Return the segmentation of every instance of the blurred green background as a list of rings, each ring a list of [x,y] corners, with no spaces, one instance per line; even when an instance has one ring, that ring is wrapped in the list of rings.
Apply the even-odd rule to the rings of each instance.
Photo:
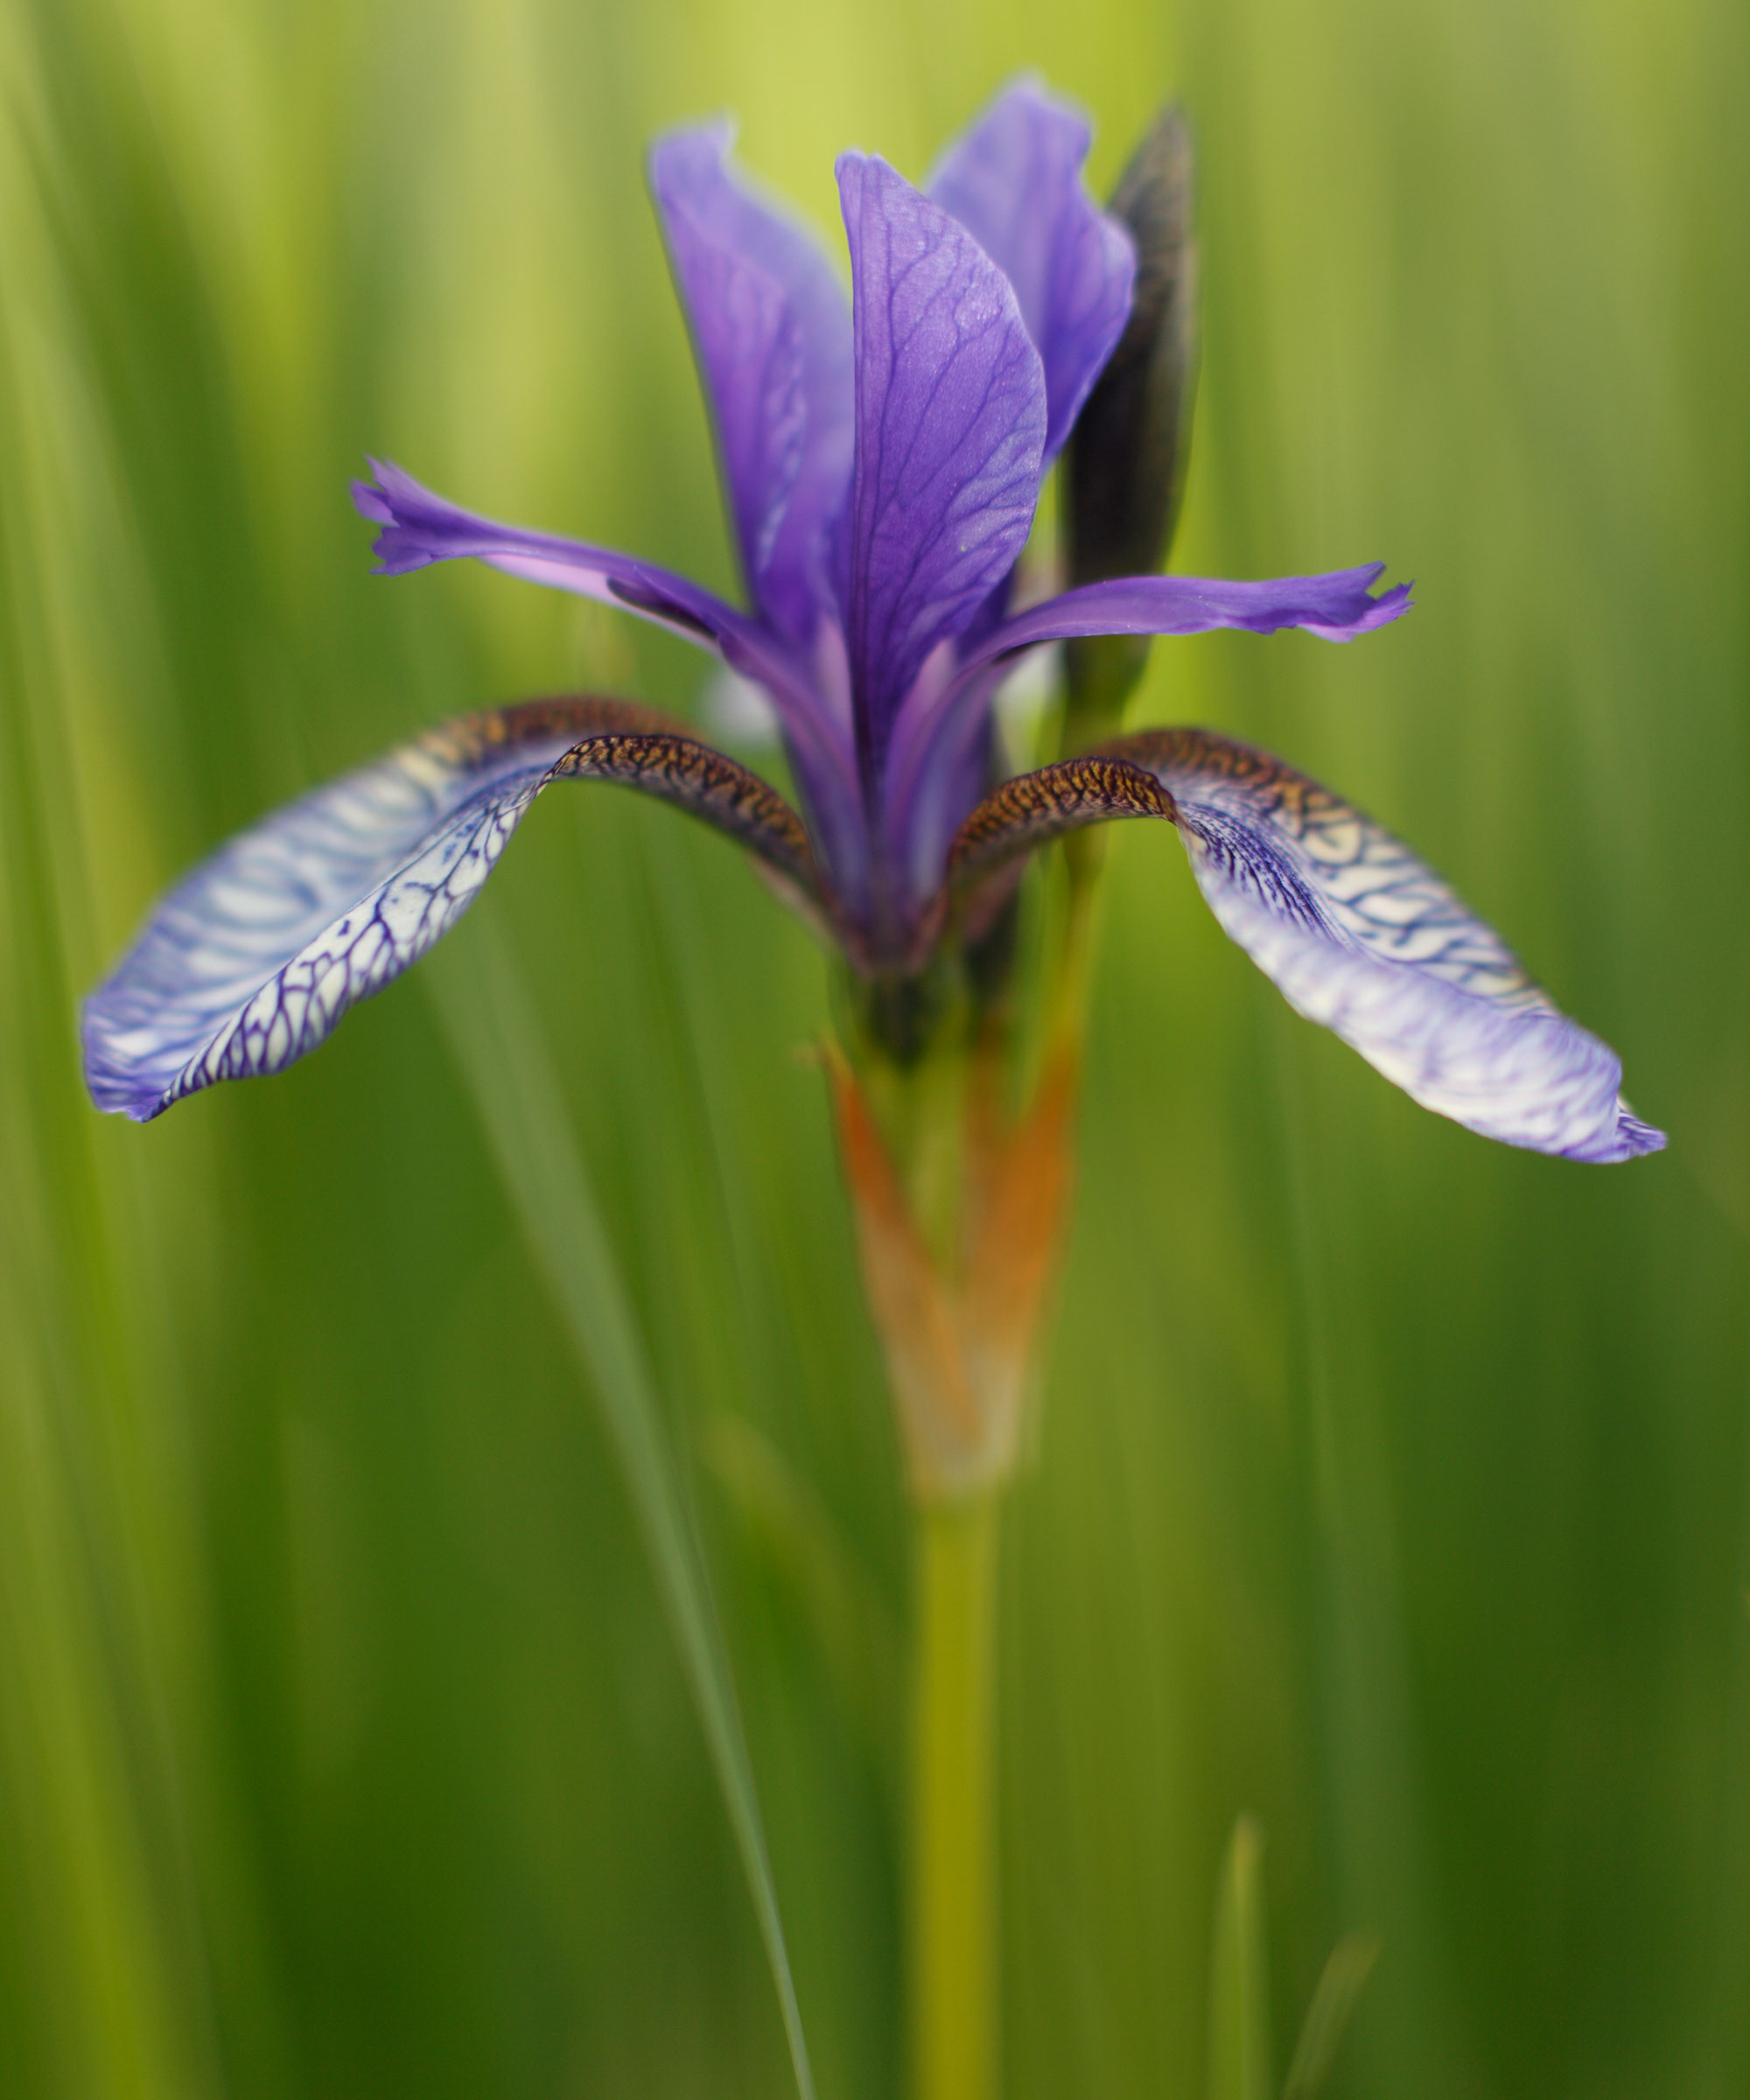
[[[1004,1542],[1006,2053],[1014,2099],[1200,2095],[1217,1864],[1236,1810],[1262,1820],[1279,2053],[1340,1932],[1383,1942],[1334,2086],[1351,2100],[1750,2095],[1750,1684],[1746,1415],[1750,1153],[1746,554],[1750,554],[1750,16],[1733,0],[1179,0],[1178,5],[640,0],[5,0],[0,54],[0,2090],[39,2100],[783,2095],[790,2074],[748,1892],[609,1440],[502,1182],[446,1023],[516,973],[631,1289],[724,1615],[822,2100],[877,2100],[898,2075],[894,1786],[906,1529],[875,1350],[861,1312],[819,1074],[797,1056],[824,1013],[822,962],[720,843],[661,809],[595,790],[550,797],[454,941],[284,1080],[206,1095],[144,1130],[94,1116],[78,1083],[74,1010],[161,884],[235,826],[450,710],[585,682],[694,705],[701,660],[606,613],[472,569],[375,583],[344,487],[368,448],[482,510],[622,544],[730,584],[708,436],[640,170],[653,128],[727,106],[749,164],[830,227],[832,153],[857,142],[915,174],[1004,77],[1034,65],[1095,113],[1102,189],[1160,101],[1182,96],[1200,140],[1206,364],[1180,568],[1251,577],[1385,557],[1418,584],[1414,618],[1349,650],[1287,634],[1158,646],[1139,716],[1204,721],[1276,748],[1410,836],[1625,1059],[1634,1106],[1672,1134],[1666,1156],[1606,1171],[1506,1152],[1425,1115],[1285,1009],[1209,919],[1164,827],[1116,836],[1097,997],[1080,1200],[1037,1446]]]

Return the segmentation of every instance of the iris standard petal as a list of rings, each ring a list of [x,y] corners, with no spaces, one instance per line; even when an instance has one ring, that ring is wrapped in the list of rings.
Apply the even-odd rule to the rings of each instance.
[[[1166,816],[1178,826],[1199,885],[1222,926],[1304,1015],[1330,1028],[1422,1105],[1505,1143],[1591,1162],[1614,1162],[1662,1147],[1663,1136],[1633,1116],[1620,1098],[1620,1064],[1607,1046],[1557,1011],[1497,935],[1399,841],[1320,786],[1265,753],[1201,731],[1165,730],[1124,738],[1099,752],[1009,781],[968,818],[952,849],[950,886],[965,900],[1018,855],[1067,830],[1121,816]]]
[[[354,483],[354,500],[362,515],[383,527],[374,544],[383,574],[399,575],[442,560],[472,557],[505,572],[627,610],[715,652],[770,693],[782,724],[798,780],[828,858],[836,866],[854,866],[863,855],[861,806],[850,731],[821,699],[817,682],[788,642],[687,578],[611,549],[506,525],[454,507],[388,462],[371,461],[375,483]]]
[[[1026,80],[1008,88],[944,157],[928,185],[928,194],[970,231],[1013,286],[1025,323],[1043,361],[1047,398],[1046,461],[1053,458],[1068,437],[1084,400],[1118,340],[1130,312],[1137,264],[1134,243],[1125,229],[1100,209],[1081,179],[1092,132],[1081,114]]]
[[[1046,420],[1044,373],[1007,281],[963,228],[877,158],[847,154],[836,164],[853,273],[857,447],[850,504],[841,529],[842,596],[864,781],[873,789],[897,709],[932,649],[959,633],[1012,565],[1027,536],[1037,496]]]
[[[658,142],[650,156],[650,178],[714,417],[725,483],[751,597],[768,620],[799,645],[806,644],[830,600],[829,534],[846,499],[852,458],[853,401],[850,312],[837,278],[821,246],[808,231],[748,192],[724,165],[733,132],[719,123],[674,133]]]
[[[818,878],[801,820],[766,783],[648,710],[611,701],[562,700],[484,711],[443,726],[284,808],[226,845],[163,898],[130,954],[84,1006],[86,1082],[98,1107],[144,1120],[216,1082],[277,1072],[320,1045],[351,1006],[384,987],[424,954],[468,909],[536,796],[555,779],[591,776],[630,786],[692,809],[757,853],[804,905],[830,916],[833,901]]]

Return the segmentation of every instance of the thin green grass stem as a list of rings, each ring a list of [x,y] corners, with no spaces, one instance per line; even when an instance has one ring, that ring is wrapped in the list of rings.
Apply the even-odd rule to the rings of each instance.
[[[799,2100],[814,2100],[813,2082],[752,1767],[710,1578],[690,1522],[634,1308],[581,1156],[571,1141],[564,1096],[522,978],[503,942],[480,926],[472,930],[476,975],[471,982],[450,962],[425,979],[477,1104],[506,1188],[596,1390],[675,1635],[739,1853],[779,2001]]]
[[[915,1553],[915,1676],[914,1684],[909,1975],[913,2100],[995,2100],[998,2090],[998,1993],[994,1783],[996,1734],[995,1627],[998,1497],[994,1489],[967,1502],[923,1507],[918,1514]]]

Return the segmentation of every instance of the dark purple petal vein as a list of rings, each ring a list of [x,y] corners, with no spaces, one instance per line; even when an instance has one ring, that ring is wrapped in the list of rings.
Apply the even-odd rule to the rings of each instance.
[[[830,920],[836,907],[818,876],[800,819],[764,781],[649,710],[611,700],[562,699],[480,712],[442,726],[272,815],[220,849],[161,899],[130,953],[86,1003],[82,1018],[87,1084],[98,1107],[143,1121],[215,1082],[278,1072],[320,1045],[351,1007],[393,981],[430,948],[468,910],[535,798],[556,778],[610,780],[688,808],[760,857],[803,906]]]
[[[959,633],[1013,563],[1026,538],[1036,501],[1046,420],[1044,373],[1007,281],[962,227],[877,158],[844,155],[837,168],[852,262],[858,455],[840,550],[847,641],[866,787],[877,780],[893,718],[931,650]]]

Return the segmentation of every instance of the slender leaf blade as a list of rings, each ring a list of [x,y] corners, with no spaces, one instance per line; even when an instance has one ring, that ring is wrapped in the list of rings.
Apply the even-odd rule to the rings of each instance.
[[[454,1052],[471,1087],[500,1172],[592,1383],[621,1466],[701,1723],[745,1871],[780,2005],[801,2100],[813,2100],[813,2081],[747,1747],[707,1571],[684,1507],[642,1341],[624,1281],[570,1127],[561,1089],[521,973],[503,942],[490,928],[477,928],[472,947],[476,978],[470,984],[454,966],[426,975]]]
[[[1348,1934],[1338,1942],[1325,1964],[1306,2015],[1284,2088],[1284,2100],[1314,2100],[1328,2078],[1360,1994],[1381,1950],[1379,1940],[1367,1934]]]
[[[1211,1965],[1208,2100],[1270,2100],[1272,2089],[1269,2013],[1269,1990],[1262,1873],[1263,1831],[1253,1817],[1242,1814],[1236,1822],[1218,1883]]]

